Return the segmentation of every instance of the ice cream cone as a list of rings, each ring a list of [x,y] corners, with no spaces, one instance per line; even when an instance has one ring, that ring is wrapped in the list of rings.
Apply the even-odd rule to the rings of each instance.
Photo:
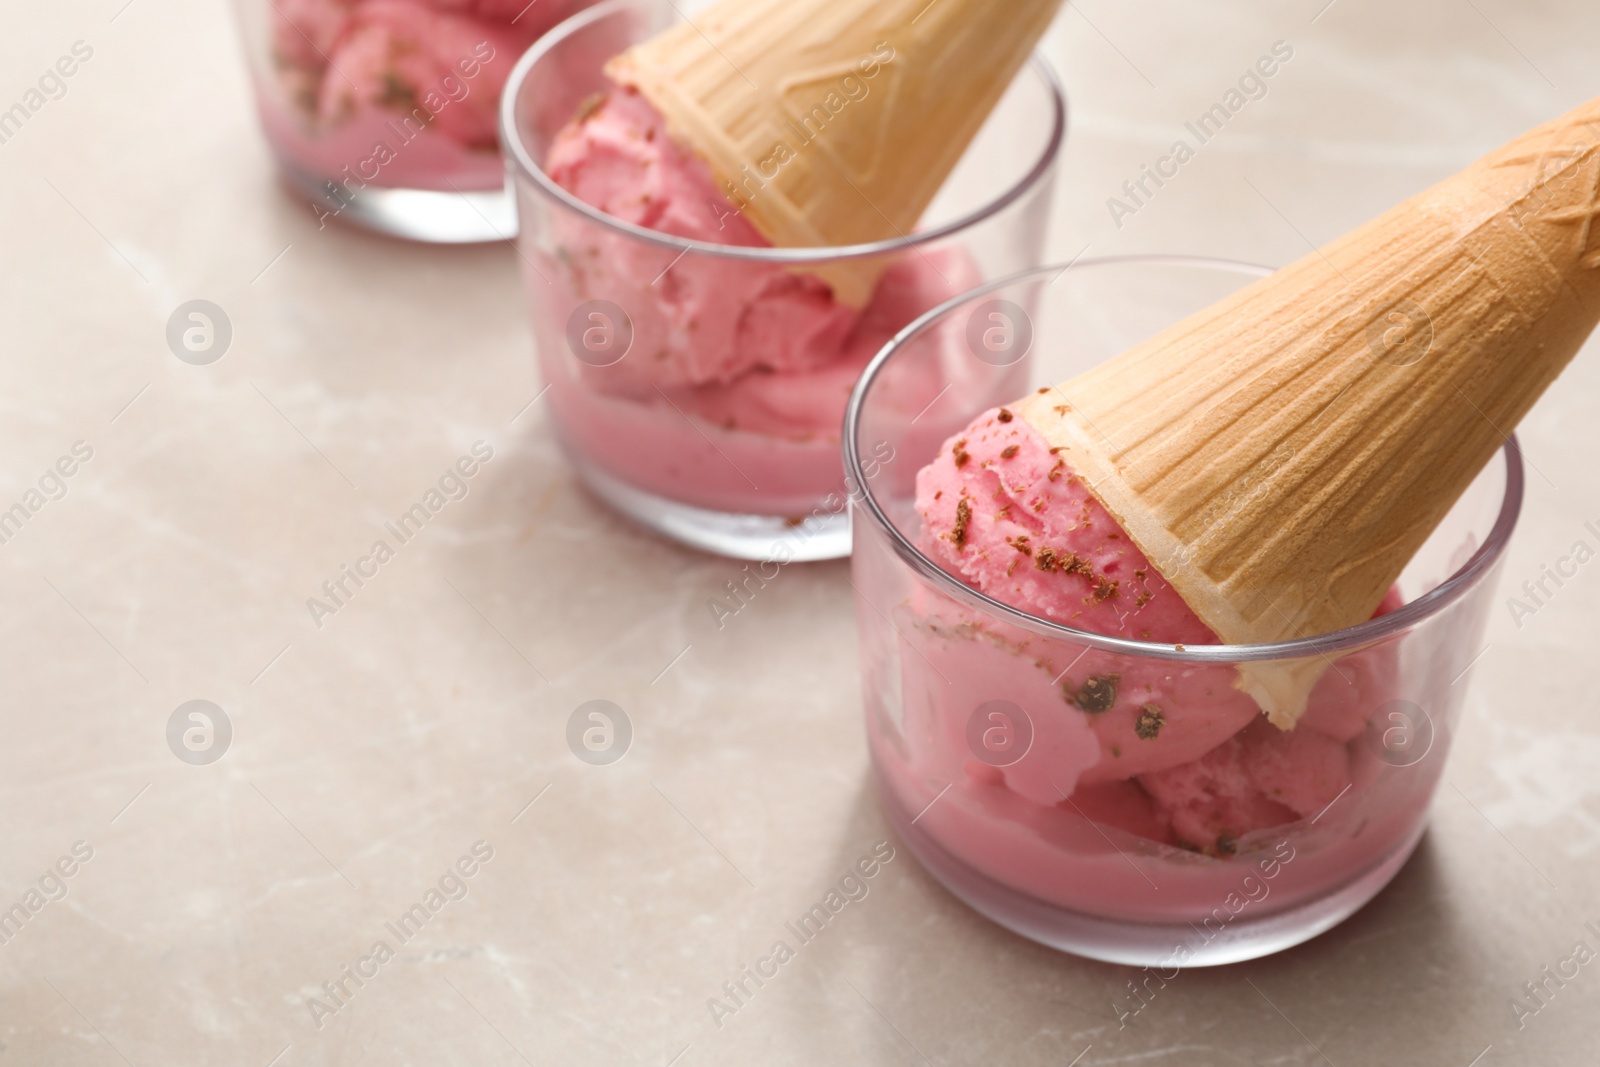
[[[1064,0],[889,0],[724,0],[611,61],[607,73],[617,82],[637,88],[667,118],[672,135],[705,159],[730,200],[774,246],[834,247],[878,242],[910,233],[1044,32]],[[862,306],[885,265],[879,258],[824,265],[816,269],[845,304]]]
[[[1271,642],[1330,632],[1367,620],[1413,555],[1595,328],[1600,310],[1600,100],[1534,130],[1344,237],[1091,371],[1014,407],[1057,448],[1204,622],[1227,643]],[[1280,727],[1292,726],[1328,661],[1313,656],[1295,668],[1242,667],[1240,683]]]

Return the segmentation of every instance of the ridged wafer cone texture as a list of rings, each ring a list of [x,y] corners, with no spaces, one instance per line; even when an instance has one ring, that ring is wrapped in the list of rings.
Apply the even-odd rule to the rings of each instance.
[[[1090,371],[1014,408],[1051,441],[1199,616],[1227,643],[1273,642],[1331,632],[1369,619],[1409,560],[1600,321],[1600,100],[1532,131],[1344,237]],[[1242,666],[1240,683],[1280,727],[1292,727],[1328,661],[1315,656],[1303,661]]]
[[[674,137],[706,160],[733,206],[778,247],[835,247],[878,242],[909,235],[1057,13],[1062,0],[760,0],[724,0],[614,59],[606,71],[617,82],[637,88],[665,116]],[[880,257],[815,267],[846,304],[863,306],[886,265]]]

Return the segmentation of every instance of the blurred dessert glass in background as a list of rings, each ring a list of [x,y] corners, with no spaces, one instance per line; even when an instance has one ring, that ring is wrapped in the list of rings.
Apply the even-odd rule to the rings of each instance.
[[[587,0],[235,0],[263,127],[289,186],[305,197],[322,226],[336,219],[412,239],[441,242],[493,241],[513,237],[516,227],[497,136],[497,106],[509,72],[526,48],[562,19],[590,4]]]
[[[1054,167],[1066,128],[1064,103],[1053,77],[1038,60],[1027,64],[915,230],[877,243],[839,247],[774,247],[695,153],[676,141],[661,113],[637,90],[614,83],[603,69],[614,56],[680,21],[668,0],[612,0],[565,23],[536,46],[512,74],[503,115],[522,225],[519,241],[549,413],[567,455],[592,491],[632,519],[695,547],[744,559],[831,559],[849,553],[847,488],[839,460],[839,428],[853,383],[872,356],[913,319],[975,285],[1035,265],[1042,254]],[[829,148],[823,128],[849,110],[877,106],[906,60],[888,32],[812,91],[818,105],[782,128],[794,154],[770,167],[796,167]],[[899,382],[896,399],[912,416],[952,383],[931,374]],[[967,362],[964,338],[955,340],[947,368],[957,376]],[[751,205],[774,195],[754,178],[743,187]]]

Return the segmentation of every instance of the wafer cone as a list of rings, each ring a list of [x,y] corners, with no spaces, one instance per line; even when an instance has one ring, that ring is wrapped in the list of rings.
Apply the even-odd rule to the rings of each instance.
[[[606,70],[615,81],[637,88],[666,118],[674,137],[704,158],[731,201],[775,247],[815,247],[863,244],[908,235],[916,224],[1050,23],[1062,0],[839,0],[726,0],[615,58]],[[824,265],[813,270],[832,285],[839,300],[853,306],[864,305],[886,264],[879,258]]]
[[[1600,307],[1600,100],[1534,130],[1375,220],[1095,369],[1013,408],[1055,445],[1189,605],[1227,643],[1271,642],[1330,632],[1367,620],[1412,556],[1594,329]],[[1241,666],[1241,682],[1279,727],[1292,727],[1327,660],[1316,656],[1300,663]]]

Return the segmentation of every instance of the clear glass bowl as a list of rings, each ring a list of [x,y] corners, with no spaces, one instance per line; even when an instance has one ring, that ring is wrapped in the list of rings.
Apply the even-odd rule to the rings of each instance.
[[[572,464],[595,494],[635,521],[697,548],[738,558],[792,560],[836,558],[849,553],[847,494],[839,458],[839,429],[850,391],[871,356],[912,319],[974,285],[1036,265],[1042,257],[1055,166],[1066,128],[1065,103],[1052,73],[1037,59],[1017,79],[913,235],[879,244],[832,248],[747,247],[685,239],[621,221],[575,198],[545,172],[546,160],[558,133],[610,83],[601,69],[608,58],[680,19],[671,0],[610,0],[566,22],[531,49],[512,74],[501,119],[522,223],[519,244],[552,423]],[[806,323],[838,317],[839,327],[809,349],[810,365],[777,373],[767,356],[786,345],[779,294],[805,269],[876,257],[890,265],[861,315],[844,314],[829,291],[808,294]],[[943,384],[929,381],[899,397],[905,405],[925,406]]]
[[[499,96],[516,59],[543,33],[593,0],[239,0],[234,0],[263,128],[289,187],[304,198],[323,226],[339,220],[404,238],[445,244],[505,240],[516,234],[516,220],[498,142],[497,119]]]
[[[1473,485],[1409,565],[1397,585],[1404,605],[1350,630],[1270,646],[1164,646],[1084,633],[999,603],[947,573],[923,553],[914,478],[946,441],[987,410],[1088,369],[1268,272],[1265,268],[1183,257],[1132,257],[1037,269],[954,300],[914,323],[872,362],[853,396],[845,427],[846,469],[855,493],[853,558],[871,758],[886,812],[920,860],[950,891],[987,917],[1043,944],[1105,961],[1162,968],[1230,963],[1279,951],[1325,931],[1365,904],[1395,875],[1423,834],[1483,635],[1500,560],[1521,508],[1522,465],[1514,439]],[[1233,683],[1239,663],[1314,658],[1328,661],[1305,718],[1289,733],[1272,728]],[[1020,383],[965,344],[998,308],[1022,309],[1033,341],[1029,377]],[[930,375],[963,381],[928,410],[909,418],[897,400],[897,380]]]

